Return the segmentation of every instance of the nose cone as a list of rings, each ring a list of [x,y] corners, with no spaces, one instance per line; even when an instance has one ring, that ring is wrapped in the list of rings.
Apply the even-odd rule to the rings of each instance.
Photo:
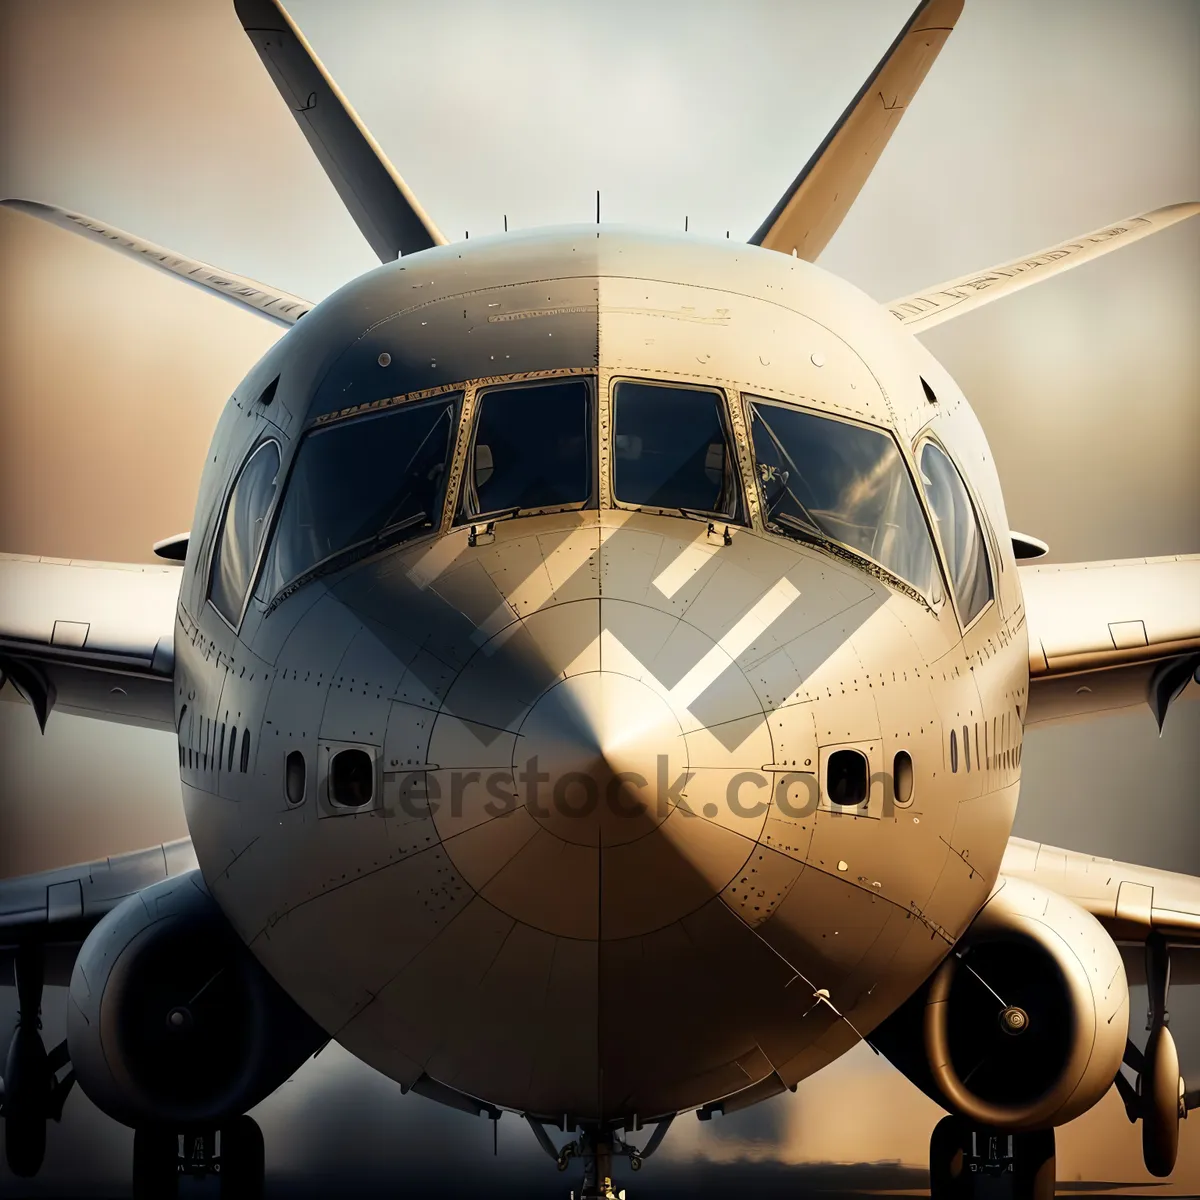
[[[484,642],[449,688],[430,736],[432,814],[441,845],[467,884],[507,916],[551,934],[587,940],[638,936],[664,928],[709,902],[733,881],[754,851],[766,820],[766,806],[739,810],[726,802],[731,778],[771,762],[771,739],[764,714],[744,673],[715,639],[671,613],[626,600],[593,598],[545,607]],[[694,667],[708,662],[701,690]]]
[[[653,792],[660,758],[680,771],[687,769],[687,745],[678,719],[665,698],[640,681],[622,674],[596,671],[568,678],[545,692],[535,703],[519,730],[515,745],[514,775],[523,769],[546,774],[546,796],[533,813],[542,828],[565,842],[588,847],[611,847],[633,841],[655,830],[667,816],[671,803],[657,804]]]

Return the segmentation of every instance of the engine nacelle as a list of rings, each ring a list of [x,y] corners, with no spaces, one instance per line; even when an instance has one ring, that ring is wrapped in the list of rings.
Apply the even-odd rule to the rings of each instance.
[[[1060,1126],[1093,1107],[1111,1087],[1122,1061],[1128,1033],[1128,988],[1119,949],[1096,919],[1063,896],[1023,881],[1005,877],[960,942],[923,988],[872,1035],[872,1042],[939,1104],[978,1126],[1013,1132]]]
[[[68,1050],[78,1082],[90,1099],[108,1115],[130,1126],[214,1125],[246,1111],[280,1085],[327,1038],[265,972],[238,938],[205,887],[199,871],[163,881],[125,900],[99,922],[82,946],[72,974],[67,1019]]]

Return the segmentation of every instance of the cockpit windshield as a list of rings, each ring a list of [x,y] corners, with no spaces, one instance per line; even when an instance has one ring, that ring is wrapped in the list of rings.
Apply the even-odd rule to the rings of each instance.
[[[456,425],[457,395],[426,402],[406,404],[315,429],[305,435],[291,472],[269,554],[262,593],[269,596],[321,563],[354,549],[372,549],[408,540],[434,527],[440,519],[444,480]]]
[[[462,518],[516,514],[553,508],[583,507],[592,495],[591,443],[593,421],[589,382],[581,377],[544,383],[495,388],[479,395],[473,442],[459,509]]]
[[[613,489],[615,500],[625,504],[735,519],[738,515],[739,497],[736,466],[724,425],[722,396],[716,391],[621,380],[615,386],[613,404]]]
[[[769,528],[789,536],[828,538],[869,557],[926,596],[935,589],[935,557],[930,534],[909,473],[893,438],[885,432],[748,396],[764,519]]]

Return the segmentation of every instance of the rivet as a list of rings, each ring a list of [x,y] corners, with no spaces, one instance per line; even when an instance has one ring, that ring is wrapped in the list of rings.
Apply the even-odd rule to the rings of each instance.
[[[387,367],[391,362],[391,354],[385,351],[380,353],[377,360],[380,367]]]
[[[824,366],[825,361],[824,356],[818,352],[814,352],[811,356],[811,360],[814,366],[819,368]]]

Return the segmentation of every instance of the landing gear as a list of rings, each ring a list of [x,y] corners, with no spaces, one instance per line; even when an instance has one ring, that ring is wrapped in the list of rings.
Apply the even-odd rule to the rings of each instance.
[[[74,1082],[74,1075],[70,1072],[60,1082],[57,1073],[68,1061],[65,1041],[47,1054],[41,1034],[41,1001],[43,982],[43,961],[40,946],[26,945],[18,949],[15,962],[19,1009],[18,1023],[6,1053],[0,1105],[5,1124],[5,1155],[8,1167],[16,1177],[31,1178],[41,1169],[45,1155],[47,1121],[61,1119],[63,1105]]]
[[[555,1147],[541,1122],[527,1115],[526,1119],[540,1146],[554,1159],[559,1170],[566,1171],[574,1157],[582,1161],[584,1172],[582,1189],[570,1193],[579,1200],[624,1200],[625,1192],[616,1188],[612,1178],[612,1161],[614,1157],[628,1157],[631,1171],[636,1172],[661,1144],[675,1117],[669,1116],[657,1121],[645,1146],[640,1149],[617,1138],[615,1128],[581,1127],[575,1141],[569,1143],[560,1150]],[[559,1128],[568,1128],[565,1116]]]
[[[215,1174],[219,1179],[219,1194],[223,1200],[261,1200],[264,1191],[265,1169],[264,1141],[257,1123],[249,1116],[239,1116],[223,1126],[218,1134],[212,1130],[187,1130],[180,1134],[168,1130],[144,1128],[135,1131],[133,1173],[133,1200],[176,1200],[179,1192],[179,1177],[186,1174],[198,1179]]]
[[[1131,1122],[1142,1121],[1143,1158],[1147,1170],[1156,1177],[1165,1178],[1173,1172],[1178,1152],[1180,1118],[1186,1117],[1189,1110],[1200,1105],[1200,1093],[1188,1092],[1180,1075],[1178,1054],[1169,1026],[1167,1000],[1170,978],[1169,948],[1161,936],[1153,935],[1146,942],[1146,974],[1148,995],[1147,1040],[1145,1050],[1141,1051],[1131,1042],[1127,1043],[1124,1062],[1137,1073],[1136,1087],[1119,1073],[1115,1082]]]
[[[584,1131],[579,1138],[577,1154],[583,1159],[583,1184],[579,1194],[581,1200],[618,1200],[612,1181],[612,1160],[614,1153],[621,1144],[608,1132]]]
[[[973,1129],[959,1118],[947,1116],[934,1128],[930,1144],[930,1200],[974,1200],[975,1196],[996,1195],[995,1186],[984,1181],[989,1178],[1007,1179],[1012,1200],[1053,1200],[1055,1193],[1055,1138],[1053,1130],[1014,1134]]]

